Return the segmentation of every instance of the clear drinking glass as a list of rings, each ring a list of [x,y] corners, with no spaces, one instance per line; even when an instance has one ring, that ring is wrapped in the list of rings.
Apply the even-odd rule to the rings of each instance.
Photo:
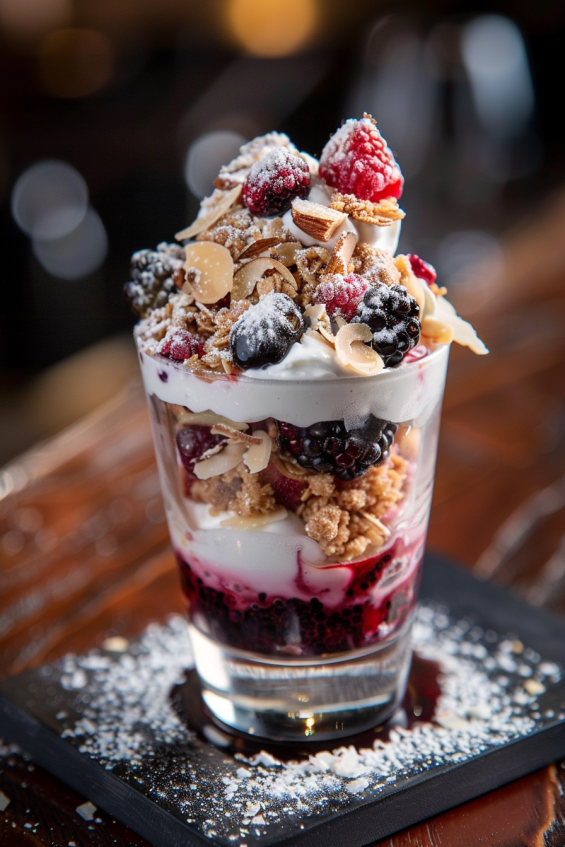
[[[335,738],[378,725],[395,711],[403,696],[411,658],[411,633],[432,494],[440,412],[449,348],[444,346],[372,377],[353,376],[327,380],[266,380],[240,376],[192,373],[176,362],[139,352],[150,409],[157,459],[172,543],[177,556],[188,607],[190,635],[204,702],[217,722],[253,735],[278,740]],[[363,495],[363,477],[338,485],[340,502],[356,504],[357,511],[348,514],[352,528],[362,522],[366,535],[343,555],[328,555],[305,531],[305,513],[312,493],[304,481],[305,471],[288,461],[281,464],[273,423],[282,421],[300,429],[319,421],[343,421],[350,430],[368,415],[393,423],[394,440],[381,478],[371,471],[372,488]],[[224,507],[230,496],[246,496],[241,480],[226,474],[201,481],[195,477],[191,450],[194,443],[213,444],[212,426],[219,416],[247,433],[270,432],[274,451],[267,467],[249,485],[271,486],[276,502],[273,520],[236,516]],[[362,554],[355,556],[355,545],[368,542]],[[361,508],[370,493],[372,513]]]

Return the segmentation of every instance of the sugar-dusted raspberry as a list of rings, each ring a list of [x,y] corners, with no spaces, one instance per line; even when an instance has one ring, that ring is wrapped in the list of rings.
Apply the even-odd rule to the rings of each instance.
[[[166,335],[157,348],[157,352],[176,360],[184,360],[190,358],[195,354],[201,357],[203,354],[203,347],[201,341],[194,336],[188,331],[178,327],[169,327]]]
[[[315,290],[312,301],[317,304],[325,304],[327,313],[332,317],[339,316],[343,317],[346,321],[350,321],[355,314],[365,292],[372,285],[369,281],[354,273],[343,276],[339,274],[328,274]]]
[[[258,216],[268,217],[280,215],[289,209],[293,199],[307,197],[310,183],[310,173],[306,162],[299,156],[292,154],[287,148],[279,147],[262,157],[254,163],[243,186],[243,201],[251,213]]]
[[[399,198],[402,193],[404,179],[392,153],[378,130],[374,121],[368,115],[360,120],[348,120],[342,126],[330,139],[324,148],[320,159],[319,174],[328,184],[344,194],[354,194],[358,199],[374,202],[390,197]]]
[[[408,258],[413,272],[415,276],[425,281],[429,285],[431,285],[436,281],[437,275],[435,268],[430,264],[422,259],[417,254],[408,254]]]

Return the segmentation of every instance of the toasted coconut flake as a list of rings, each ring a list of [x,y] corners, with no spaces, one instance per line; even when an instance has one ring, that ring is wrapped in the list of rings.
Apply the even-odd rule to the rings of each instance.
[[[249,446],[257,445],[261,445],[263,442],[261,437],[257,435],[249,435],[240,431],[239,431],[232,427],[221,423],[213,425],[211,432],[213,434],[218,434],[226,436],[230,441],[243,443]]]
[[[458,316],[452,304],[443,297],[439,297],[437,301],[436,317],[452,327],[454,331],[453,340],[463,346],[467,346],[478,355],[486,355],[489,351],[485,344],[481,341],[471,324]]]
[[[348,266],[356,246],[356,237],[353,232],[347,231],[341,235],[336,244],[327,266],[324,270],[324,274],[338,273],[344,275],[348,274]]]
[[[196,463],[194,467],[194,473],[198,479],[203,480],[209,479],[227,472],[231,470],[241,463],[244,454],[247,448],[245,444],[229,442],[222,451]]]
[[[279,506],[268,514],[262,514],[254,516],[235,516],[221,521],[220,527],[248,530],[254,530],[285,519],[288,514],[286,508]]]
[[[431,316],[425,316],[421,322],[421,334],[423,339],[430,341],[435,344],[450,344],[454,338],[454,331],[453,327],[444,322],[439,318]]]
[[[312,473],[312,471],[306,469],[282,459],[278,454],[272,453],[271,460],[280,473],[287,478],[303,482],[305,477]]]
[[[299,242],[290,241],[290,242],[279,243],[278,245],[270,250],[271,256],[279,261],[287,267],[295,264],[298,251],[303,250],[303,245]]]
[[[272,449],[272,442],[268,433],[262,430],[255,430],[253,438],[255,442],[246,452],[243,459],[244,463],[248,468],[252,474],[258,473],[266,468],[269,463]]]
[[[321,334],[325,340],[329,342],[335,348],[336,340],[336,336],[332,333],[326,329],[326,328],[323,324],[319,323],[316,328],[317,332]]]
[[[232,301],[244,300],[252,294],[257,284],[268,270],[277,270],[296,292],[297,286],[296,281],[290,272],[281,262],[269,257],[265,257],[252,260],[244,265],[235,275],[233,280],[232,297]]]
[[[194,237],[209,228],[226,213],[239,197],[242,189],[242,185],[239,185],[227,191],[223,197],[210,210],[199,215],[193,223],[188,227],[175,235],[175,239],[180,241]]]
[[[241,431],[249,429],[249,425],[244,422],[236,422],[210,411],[206,411],[201,413],[193,413],[182,408],[177,418],[178,425],[199,425],[211,427],[218,425],[224,425],[234,430]]]
[[[268,249],[279,243],[279,238],[275,237],[269,238],[260,238],[245,248],[243,252],[238,257],[238,261],[251,258],[256,256]]]
[[[337,355],[341,363],[358,373],[370,376],[378,373],[385,367],[382,359],[374,349],[365,343],[371,340],[372,333],[369,327],[364,324],[347,324],[340,329],[335,337],[335,346]]]
[[[383,524],[380,520],[370,513],[363,511],[361,511],[362,516],[372,524],[387,538],[391,535],[390,529]]]
[[[182,289],[187,293],[193,294],[196,301],[201,304],[210,304],[215,303],[231,291],[233,283],[233,260],[229,251],[221,245],[209,240],[185,245],[186,259],[184,267],[189,276],[193,277],[192,282],[186,282]]]

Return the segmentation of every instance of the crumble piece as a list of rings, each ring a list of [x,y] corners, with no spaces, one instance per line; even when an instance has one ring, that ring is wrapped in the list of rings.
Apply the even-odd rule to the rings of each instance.
[[[384,250],[362,243],[356,245],[352,258],[353,271],[373,283],[381,282],[389,286],[400,283],[401,279],[401,273],[394,260],[389,253]]]
[[[330,253],[326,248],[319,246],[314,246],[299,250],[296,252],[296,266],[303,283],[301,288],[299,302],[303,308],[307,307],[312,301],[312,295],[319,282],[319,276],[325,269],[331,257]]]
[[[211,227],[196,236],[196,241],[210,241],[220,244],[230,251],[234,262],[249,244],[261,237],[262,231],[262,220],[255,217],[244,207],[240,205],[236,205],[225,214]]]
[[[380,226],[390,226],[394,220],[402,220],[405,216],[404,211],[399,207],[396,198],[392,197],[382,199],[377,203],[367,200],[362,200],[351,194],[343,194],[336,190],[332,198],[331,208],[349,215],[354,219],[364,223]]]
[[[263,484],[257,474],[252,474],[244,464],[240,463],[236,468],[218,476],[205,480],[195,480],[192,484],[190,496],[196,501],[210,504],[216,512],[223,511],[231,511],[242,517],[270,513],[277,507],[270,483]]]

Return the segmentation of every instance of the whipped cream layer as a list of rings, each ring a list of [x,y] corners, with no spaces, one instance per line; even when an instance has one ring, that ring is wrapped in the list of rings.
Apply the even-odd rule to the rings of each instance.
[[[422,426],[429,420],[442,397],[449,352],[449,346],[441,346],[423,359],[386,370],[366,378],[348,372],[338,376],[331,370],[334,366],[330,360],[316,357],[310,360],[302,358],[304,350],[298,350],[291,360],[292,350],[281,364],[281,372],[271,376],[262,369],[252,376],[200,375],[186,370],[182,365],[160,355],[151,356],[140,351],[141,370],[147,393],[167,402],[184,406],[196,413],[211,411],[238,422],[256,422],[272,417],[304,428],[320,421],[343,420],[349,429],[360,425],[371,414],[378,418],[399,424]],[[304,346],[295,344],[292,349]]]
[[[360,222],[349,216],[336,230],[331,238],[324,242],[311,236],[295,225],[292,216],[292,210],[288,210],[282,217],[284,225],[304,246],[323,246],[331,252],[342,234],[350,230],[355,236],[357,243],[364,243],[372,247],[382,249],[394,256],[397,248],[400,235],[401,225],[401,220],[394,221],[390,226],[378,226]],[[313,176],[307,200],[329,207],[331,203],[333,191],[319,178]]]

